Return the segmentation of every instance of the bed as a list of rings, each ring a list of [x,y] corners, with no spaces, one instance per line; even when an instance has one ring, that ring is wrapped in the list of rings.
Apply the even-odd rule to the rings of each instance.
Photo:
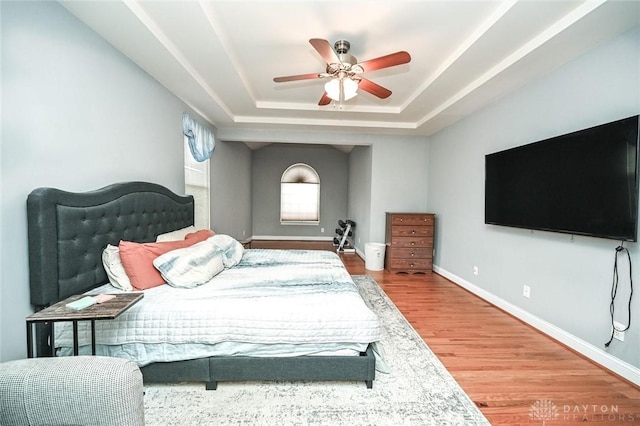
[[[277,323],[281,330],[288,330],[283,312],[290,307],[297,316],[303,311],[315,311],[316,317],[306,322],[321,322],[319,331],[327,325],[322,322],[331,318],[329,306],[334,306],[333,292],[342,293],[352,298],[348,305],[364,303],[351,279],[335,253],[318,251],[246,250],[241,260],[215,277],[216,286],[206,284],[193,289],[176,289],[166,285],[145,290],[145,297],[120,319],[102,322],[96,330],[99,351],[109,355],[126,357],[133,352],[147,382],[202,381],[210,389],[215,389],[220,381],[364,381],[370,389],[375,378],[375,359],[373,344],[377,339],[374,325],[369,321],[369,329],[352,342],[334,341],[327,347],[317,347],[315,342],[285,342],[286,349],[273,351],[268,339],[257,337],[261,346],[250,340],[246,347],[235,346],[230,351],[217,335],[214,345],[201,330],[212,330],[203,318],[180,317],[164,318],[166,324],[177,324],[168,334],[177,334],[185,323],[201,324],[197,344],[183,347],[168,357],[146,356],[150,353],[165,353],[164,348],[133,350],[125,345],[131,340],[132,330],[139,331],[143,323],[151,323],[148,310],[158,310],[155,302],[172,300],[174,290],[190,296],[194,312],[204,313],[208,299],[213,304],[234,292],[251,301],[253,307],[267,305],[280,315]],[[103,251],[108,244],[117,245],[121,240],[139,243],[155,242],[158,236],[193,225],[194,203],[192,196],[179,196],[161,185],[143,182],[128,182],[114,184],[95,191],[74,193],[52,188],[38,188],[29,195],[27,203],[31,303],[37,311],[77,293],[118,293],[110,284],[102,262]],[[268,299],[275,281],[296,264],[302,265],[302,270],[285,280],[308,299],[307,293],[320,293],[319,308],[308,309],[305,300],[287,293],[278,299]],[[40,324],[36,330],[37,356],[51,356],[57,349],[50,346],[51,324]],[[243,335],[274,319],[253,315],[243,326]],[[56,325],[56,345],[64,346],[66,339],[64,326]],[[127,335],[124,346],[106,336]],[[226,302],[208,310],[218,313],[225,310]],[[222,314],[227,320],[225,333],[231,336],[227,315],[233,308]],[[348,339],[351,326],[343,326],[345,335],[337,340]],[[344,319],[338,311],[334,324],[340,324]],[[169,329],[163,325],[155,330]],[[310,331],[310,335],[321,333]]]

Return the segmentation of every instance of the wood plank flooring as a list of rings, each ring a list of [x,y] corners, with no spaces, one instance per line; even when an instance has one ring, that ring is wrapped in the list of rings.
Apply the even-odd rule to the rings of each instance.
[[[640,425],[640,388],[598,366],[559,343],[435,273],[423,274],[394,274],[384,271],[367,271],[362,260],[357,254],[342,254],[343,261],[351,275],[369,275],[376,280],[491,423],[495,425],[545,424],[550,425],[572,425],[590,423],[609,425]]]

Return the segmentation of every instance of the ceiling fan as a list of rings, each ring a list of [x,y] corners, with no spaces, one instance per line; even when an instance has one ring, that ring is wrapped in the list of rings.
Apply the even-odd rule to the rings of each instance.
[[[362,73],[390,67],[410,62],[411,58],[408,52],[401,51],[358,63],[356,58],[348,53],[350,48],[350,43],[345,40],[340,40],[335,43],[333,49],[327,40],[314,38],[309,40],[310,43],[321,56],[327,64],[325,72],[277,77],[273,79],[275,83],[321,78],[327,78],[331,79],[325,84],[325,91],[317,105],[323,106],[330,104],[332,100],[343,101],[350,99],[356,95],[359,88],[384,100],[391,95],[391,91],[363,77]]]

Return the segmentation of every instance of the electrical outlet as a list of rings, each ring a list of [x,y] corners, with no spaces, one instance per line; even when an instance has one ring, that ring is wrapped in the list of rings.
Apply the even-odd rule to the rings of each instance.
[[[524,285],[523,288],[523,296],[527,298],[530,298],[531,293],[531,289],[530,286],[526,285]]]
[[[479,274],[479,270],[478,266],[474,266],[473,269],[473,274],[476,276],[480,275]]]
[[[622,342],[624,341],[624,337],[625,331],[617,331],[620,330],[624,330],[627,326],[620,323],[614,321],[613,326],[614,324],[613,337],[616,339]]]
[[[325,228],[321,228],[321,233],[324,233],[325,232]]]

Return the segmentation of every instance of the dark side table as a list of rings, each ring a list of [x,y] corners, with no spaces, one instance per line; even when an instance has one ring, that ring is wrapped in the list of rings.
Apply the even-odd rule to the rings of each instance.
[[[52,322],[51,343],[52,352],[55,351],[53,323],[63,321],[73,321],[73,347],[74,355],[78,355],[79,346],[78,339],[78,321],[91,320],[91,339],[92,355],[95,355],[95,321],[114,319],[124,312],[144,297],[143,292],[135,292],[133,293],[119,293],[114,295],[117,297],[102,303],[93,305],[81,310],[74,310],[65,306],[67,304],[86,296],[87,295],[75,295],[68,298],[26,317],[27,335],[27,354],[28,358],[33,358],[33,324],[40,322]]]

